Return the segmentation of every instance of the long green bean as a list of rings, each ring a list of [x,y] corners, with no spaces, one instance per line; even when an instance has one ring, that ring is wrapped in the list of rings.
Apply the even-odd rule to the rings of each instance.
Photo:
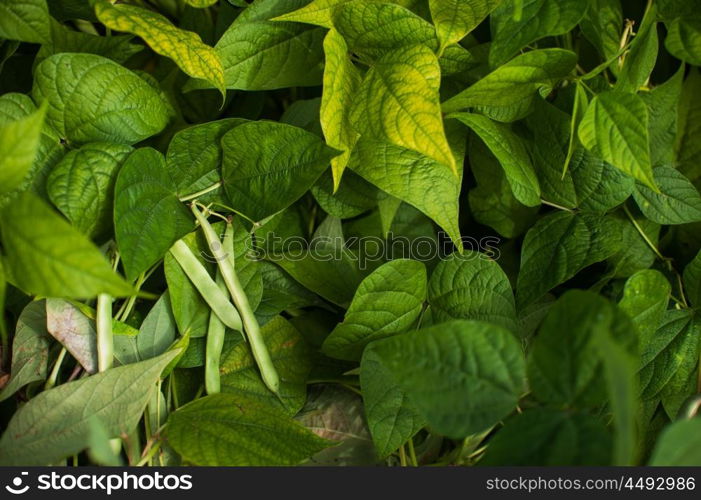
[[[97,298],[96,317],[97,343],[98,371],[102,372],[112,367],[114,356],[114,346],[112,324],[112,297],[107,294],[99,294]]]
[[[193,284],[212,310],[226,326],[235,330],[243,331],[241,317],[236,309],[222,292],[205,268],[195,256],[187,245],[181,239],[171,247],[170,252]]]
[[[274,393],[279,394],[280,379],[261,334],[260,327],[235,271],[233,232],[233,225],[227,221],[226,231],[222,242],[203,214],[192,204],[191,208],[203,231],[233,301],[241,316],[245,332],[251,348],[252,353],[260,371],[263,382]]]
[[[223,347],[226,330],[226,325],[218,318],[216,314],[212,313],[210,315],[207,333],[205,360],[205,387],[208,394],[212,394],[220,392],[220,371],[219,373],[221,354]],[[215,281],[224,294],[228,295],[225,284],[220,272],[217,272]]]

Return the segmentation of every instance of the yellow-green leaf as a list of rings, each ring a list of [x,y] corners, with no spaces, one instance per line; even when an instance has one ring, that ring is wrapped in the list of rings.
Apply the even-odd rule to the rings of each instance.
[[[358,0],[314,0],[302,8],[275,18],[271,20],[278,21],[286,21],[310,24],[331,28],[333,25],[333,17],[334,11],[339,5],[352,2]]]
[[[473,30],[500,4],[502,0],[429,0],[430,9],[442,50],[449,45],[457,43]]]
[[[428,47],[421,45],[413,45],[388,52],[369,70],[360,87],[351,110],[351,122],[356,130],[362,135],[372,139],[381,140],[421,153],[438,162],[448,166],[457,174],[457,166],[446,137],[439,98],[440,76],[440,67],[436,56]]]
[[[348,163],[352,149],[358,136],[351,125],[348,110],[352,107],[353,99],[362,79],[360,72],[354,65],[350,59],[346,42],[338,32],[332,29],[325,38],[324,45],[326,60],[323,90],[320,113],[321,125],[328,145],[343,152],[343,154],[331,160],[334,183],[334,191],[338,189],[344,169]]]
[[[207,80],[223,93],[225,92],[224,75],[223,67],[218,54],[213,48],[203,43],[200,37],[195,33],[177,28],[163,16],[152,11],[125,4],[113,5],[106,1],[101,1],[95,4],[95,11],[98,18],[104,25],[113,30],[131,33],[140,37],[157,53],[171,59],[187,74],[193,78]]]
[[[274,21],[286,21],[310,24],[329,28],[333,28],[333,18],[336,8],[344,4],[355,3],[369,3],[365,0],[313,0],[301,8],[272,19]],[[397,0],[380,2],[377,0],[370,1],[381,3],[392,3],[407,7],[411,4],[413,0]]]
[[[47,106],[45,105],[38,110],[20,119],[0,126],[0,195],[10,192],[20,185],[31,168],[39,145],[45,115]]]
[[[217,3],[218,0],[185,0],[185,3],[193,7],[198,8],[205,8],[213,5]]]

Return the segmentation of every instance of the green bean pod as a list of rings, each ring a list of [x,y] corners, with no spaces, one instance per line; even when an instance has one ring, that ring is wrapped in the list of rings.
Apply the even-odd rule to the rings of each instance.
[[[216,260],[227,288],[236,307],[241,315],[245,332],[254,358],[260,371],[262,380],[269,389],[276,394],[279,394],[280,379],[261,334],[260,327],[235,271],[234,245],[233,238],[233,225],[228,221],[225,234],[221,244],[218,236],[207,220],[193,203],[192,210],[204,233],[205,237]]]
[[[112,314],[112,297],[107,294],[99,294],[97,298],[96,320],[98,371],[103,372],[112,367],[114,355],[114,347],[112,323],[113,319]]]
[[[219,370],[220,366],[221,353],[223,348],[226,331],[226,325],[220,320],[216,314],[211,313],[209,319],[206,343],[205,366],[205,387],[207,394],[220,393],[220,374]],[[224,294],[228,295],[225,284],[220,272],[217,272],[215,281]]]
[[[236,309],[227,298],[225,294],[218,287],[205,268],[183,241],[179,240],[171,247],[170,252],[208,305],[220,320],[227,326],[235,330],[243,331],[241,317]]]

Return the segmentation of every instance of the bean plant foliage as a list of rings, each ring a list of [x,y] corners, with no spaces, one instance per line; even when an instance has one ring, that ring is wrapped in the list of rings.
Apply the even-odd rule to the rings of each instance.
[[[0,0],[0,288],[2,360],[0,367],[0,465],[372,465],[701,465],[701,319],[701,16],[698,0]]]

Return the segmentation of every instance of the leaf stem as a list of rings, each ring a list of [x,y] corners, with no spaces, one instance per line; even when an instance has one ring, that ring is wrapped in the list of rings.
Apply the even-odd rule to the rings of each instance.
[[[631,213],[626,205],[624,203],[623,208],[627,216],[638,232],[646,243],[661,260],[668,262],[668,258],[664,257],[656,246],[650,239],[635,219]]]
[[[214,191],[222,186],[222,182],[220,180],[214,184],[197,192],[191,194],[181,198],[180,199],[181,202],[185,202],[193,200],[199,197]]]
[[[564,211],[571,212],[569,213],[574,213],[574,210],[565,207],[543,199],[541,199],[541,203],[548,206]]]
[[[149,449],[148,447],[146,453],[136,465],[137,466],[143,466],[150,462],[150,461],[156,454],[159,450],[161,446],[161,440],[155,442]]]
[[[407,458],[405,448],[402,444],[399,448],[399,453],[400,463],[401,467],[407,467]]]
[[[65,347],[62,347],[52,369],[52,371],[44,386],[44,390],[48,390],[54,387],[56,384],[61,365],[65,357],[67,351]]]
[[[418,462],[415,450],[413,441],[413,437],[408,440],[407,444],[408,446],[409,456],[412,466],[417,467],[418,467]]]

